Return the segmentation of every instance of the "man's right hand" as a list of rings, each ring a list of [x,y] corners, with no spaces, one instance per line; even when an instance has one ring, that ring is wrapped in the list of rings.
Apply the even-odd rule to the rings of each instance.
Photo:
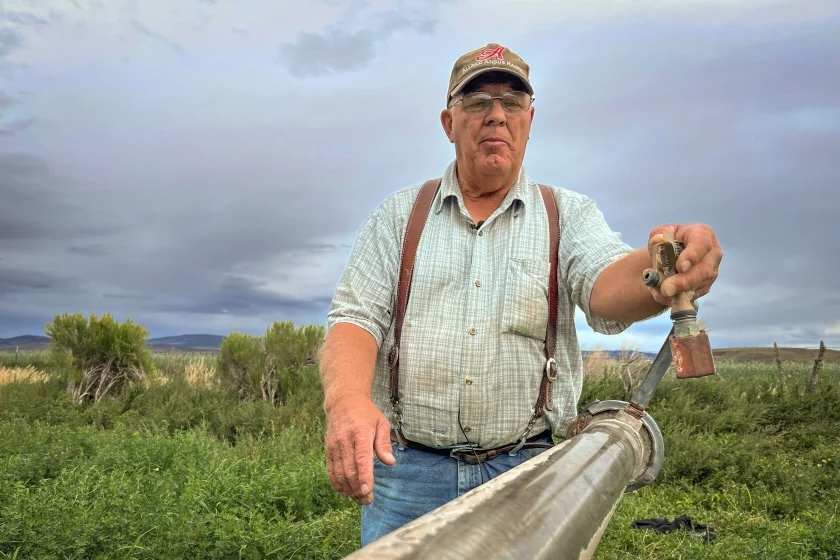
[[[358,394],[348,396],[333,404],[327,414],[326,452],[328,475],[334,489],[343,495],[351,498],[360,505],[370,504],[373,500],[373,453],[375,452],[380,461],[389,466],[395,463],[391,445],[390,432],[390,423],[368,396]]]

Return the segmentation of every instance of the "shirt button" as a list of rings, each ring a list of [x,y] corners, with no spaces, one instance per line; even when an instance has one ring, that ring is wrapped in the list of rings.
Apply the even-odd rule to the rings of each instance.
[[[483,230],[479,230],[478,234],[479,236],[483,236]]]
[[[470,335],[475,335],[477,334],[477,330],[475,328],[472,328],[468,330]]]
[[[465,433],[469,433],[471,430],[471,428],[469,427],[464,427],[463,430]]]
[[[473,381],[474,380],[470,377],[467,377],[465,380],[465,384],[468,385],[472,385]]]
[[[477,287],[481,287],[481,281],[477,279],[476,281],[475,279],[475,286]]]

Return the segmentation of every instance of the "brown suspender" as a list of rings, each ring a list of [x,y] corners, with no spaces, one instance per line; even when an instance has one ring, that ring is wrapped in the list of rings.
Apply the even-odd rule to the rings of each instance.
[[[401,410],[399,404],[399,365],[402,325],[408,302],[415,257],[420,238],[433,201],[440,185],[440,179],[432,179],[424,183],[416,199],[407,223],[403,244],[395,316],[395,338],[394,345],[389,356],[390,376],[390,398],[397,422],[401,421]]]
[[[554,355],[556,348],[556,330],[559,288],[557,282],[559,243],[559,215],[556,200],[550,188],[541,184],[539,186],[548,216],[550,241],[549,309],[549,317],[546,329],[545,347],[546,363],[539,396],[534,412],[536,418],[541,417],[543,409],[551,411],[553,409],[552,398],[552,387],[557,375],[557,367]]]
[[[409,297],[416,252],[432,203],[439,189],[440,178],[427,181],[422,186],[413,206],[407,225],[403,243],[395,314],[394,345],[389,355],[390,379],[390,399],[394,410],[393,421],[396,433],[401,434],[401,408],[399,400],[399,363],[402,326],[406,311]],[[536,420],[541,417],[544,410],[552,410],[552,386],[557,374],[557,368],[554,356],[556,347],[556,329],[558,302],[558,292],[557,277],[559,241],[559,215],[555,199],[550,188],[544,185],[539,185],[549,221],[550,246],[549,308],[549,319],[546,327],[545,348],[546,363],[542,377],[539,396],[531,419],[521,441],[526,438]]]

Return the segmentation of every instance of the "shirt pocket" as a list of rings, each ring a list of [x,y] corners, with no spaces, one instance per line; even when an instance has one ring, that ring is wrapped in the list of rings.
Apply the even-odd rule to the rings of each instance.
[[[504,293],[504,307],[502,315],[502,332],[544,340],[548,318],[548,285],[550,269],[550,262],[537,259],[511,258],[508,265]]]

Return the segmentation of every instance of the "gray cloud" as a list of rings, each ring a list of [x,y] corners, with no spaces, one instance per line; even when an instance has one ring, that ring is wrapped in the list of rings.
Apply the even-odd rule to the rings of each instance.
[[[2,110],[11,107],[15,101],[14,98],[10,95],[1,91],[0,92],[0,110]]]
[[[173,302],[162,306],[166,311],[181,313],[209,314],[226,313],[244,314],[261,313],[285,313],[297,311],[316,313],[329,304],[329,297],[302,298],[274,292],[267,289],[265,281],[229,275],[216,287],[199,297],[184,301]]]
[[[184,47],[176,42],[157,32],[153,31],[135,19],[131,19],[130,24],[133,29],[145,36],[159,41],[167,46],[180,55],[185,52]]]
[[[279,61],[287,66],[292,75],[301,78],[312,76],[316,77],[337,72],[351,72],[367,65],[374,57],[376,51],[375,46],[384,34],[369,30],[362,30],[350,33],[337,29],[332,29],[322,34],[308,33],[300,34],[295,44],[282,45]]]
[[[49,21],[30,13],[23,12],[7,11],[1,17],[10,23],[22,25],[44,25],[49,23]]]
[[[89,257],[100,257],[109,255],[109,250],[105,246],[98,244],[89,244],[87,245],[72,245],[68,246],[67,251],[71,253]]]
[[[122,313],[136,319],[138,304],[142,304],[144,324],[155,324],[157,314],[250,316],[271,317],[308,316],[310,321],[324,313],[330,297],[328,289],[315,296],[298,295],[269,284],[268,280],[294,285],[294,279],[312,260],[348,252],[349,244],[320,241],[321,237],[342,230],[341,208],[323,209],[323,199],[330,189],[303,184],[289,192],[254,196],[246,190],[233,189],[224,177],[203,184],[203,191],[166,191],[153,187],[88,190],[53,174],[46,162],[33,156],[0,154],[0,184],[4,184],[4,199],[14,203],[0,207],[0,245],[13,262],[34,253],[54,268],[62,270],[87,290],[65,289],[66,284],[52,283],[52,297],[21,303],[27,310],[42,309],[45,320],[62,311]],[[332,183],[336,193],[346,188],[337,169]],[[47,276],[15,277],[47,281]],[[249,276],[237,275],[236,270],[249,270]]]
[[[766,344],[771,330],[790,342],[815,344],[837,321],[837,295],[840,291],[840,262],[825,252],[827,240],[840,238],[834,209],[840,208],[836,162],[840,157],[840,60],[837,56],[839,19],[787,27],[783,40],[758,28],[715,28],[713,44],[710,30],[700,26],[677,31],[664,26],[596,29],[578,39],[588,47],[569,45],[574,54],[538,70],[549,78],[540,93],[534,130],[542,131],[556,126],[556,145],[574,146],[573,153],[594,159],[582,165],[590,171],[572,185],[597,199],[612,226],[635,246],[643,245],[649,228],[660,223],[710,222],[726,251],[719,280],[703,308],[712,329],[728,340],[762,337]],[[616,73],[604,72],[600,61],[608,58]],[[772,325],[797,325],[798,329],[783,331]],[[580,168],[581,160],[567,163]]]
[[[2,59],[12,52],[22,44],[22,36],[15,30],[9,27],[0,28],[0,59]]]
[[[138,294],[116,293],[103,293],[103,298],[107,299],[126,300],[135,301],[150,302],[155,300],[155,296],[144,294]]]
[[[0,303],[0,317],[4,318],[0,326],[0,338],[9,338],[26,334],[44,335],[46,321],[42,315],[38,313],[21,313],[6,306]]]
[[[4,123],[0,122],[0,137],[10,137],[15,135],[28,129],[34,125],[36,121],[34,117],[27,117],[25,118],[12,119]]]
[[[10,138],[31,127],[35,122],[34,117],[15,117],[7,120],[5,113],[7,109],[13,108],[18,99],[6,92],[0,90],[0,140]],[[16,30],[11,27],[2,27],[0,31],[0,75],[4,74],[11,67],[5,59],[13,52],[23,45],[23,36]],[[24,19],[21,14],[13,13],[2,14],[2,17],[14,23],[19,19]]]
[[[278,62],[287,68],[292,75],[298,78],[317,77],[332,74],[357,71],[371,63],[381,49],[381,45],[391,36],[403,30],[412,30],[421,34],[433,35],[438,21],[416,9],[410,13],[393,11],[377,14],[368,14],[363,27],[347,32],[346,27],[353,27],[352,22],[343,21],[320,33],[304,32],[300,33],[295,42],[283,44],[280,48]],[[351,14],[361,11],[366,2],[355,2]],[[429,2],[417,3],[429,6]]]
[[[41,158],[27,154],[0,152],[0,186],[3,202],[0,206],[0,247],[24,249],[36,247],[43,241],[72,238],[82,239],[115,231],[119,226],[107,217],[95,217],[96,208],[85,205],[85,201],[74,195],[74,185],[63,182],[51,174],[48,164]]]
[[[10,269],[0,269],[0,296],[6,296],[15,293],[49,289],[54,287],[53,279],[49,276],[39,272]]]
[[[367,2],[352,2],[323,33],[303,33],[280,48],[287,74],[253,53],[264,47],[257,27],[246,37],[213,38],[213,48],[191,48],[189,57],[173,57],[163,49],[139,50],[132,67],[74,60],[74,74],[19,71],[15,88],[0,95],[0,110],[38,107],[52,127],[31,127],[3,143],[17,151],[0,154],[0,235],[1,273],[0,337],[42,331],[44,323],[60,312],[107,312],[139,321],[156,336],[202,331],[223,334],[240,328],[260,333],[275,318],[321,323],[355,233],[372,209],[391,192],[440,173],[452,151],[439,129],[440,91],[453,56],[480,34],[442,16],[436,5],[397,3],[393,12],[373,12]],[[598,25],[568,26],[560,42],[556,31],[524,30],[515,48],[527,55],[538,90],[536,118],[525,166],[534,178],[590,194],[632,245],[643,245],[649,228],[661,222],[711,222],[726,249],[721,278],[700,308],[715,346],[829,342],[840,304],[840,274],[831,241],[840,238],[833,212],[839,205],[840,118],[837,20],[778,22],[772,30],[736,21],[727,26],[676,26],[617,18]],[[427,60],[447,63],[427,74],[435,80],[416,80],[416,64],[361,84],[346,73],[368,66],[384,50],[396,61],[420,48]],[[183,25],[167,39],[135,19],[134,31],[155,40],[200,46],[210,36],[192,37]],[[667,317],[634,326],[631,332],[658,346],[667,330]],[[27,47],[19,33],[0,35],[0,54]],[[291,76],[324,78],[303,96]],[[344,106],[334,104],[334,82],[346,82]],[[441,27],[440,38],[423,37]]]

